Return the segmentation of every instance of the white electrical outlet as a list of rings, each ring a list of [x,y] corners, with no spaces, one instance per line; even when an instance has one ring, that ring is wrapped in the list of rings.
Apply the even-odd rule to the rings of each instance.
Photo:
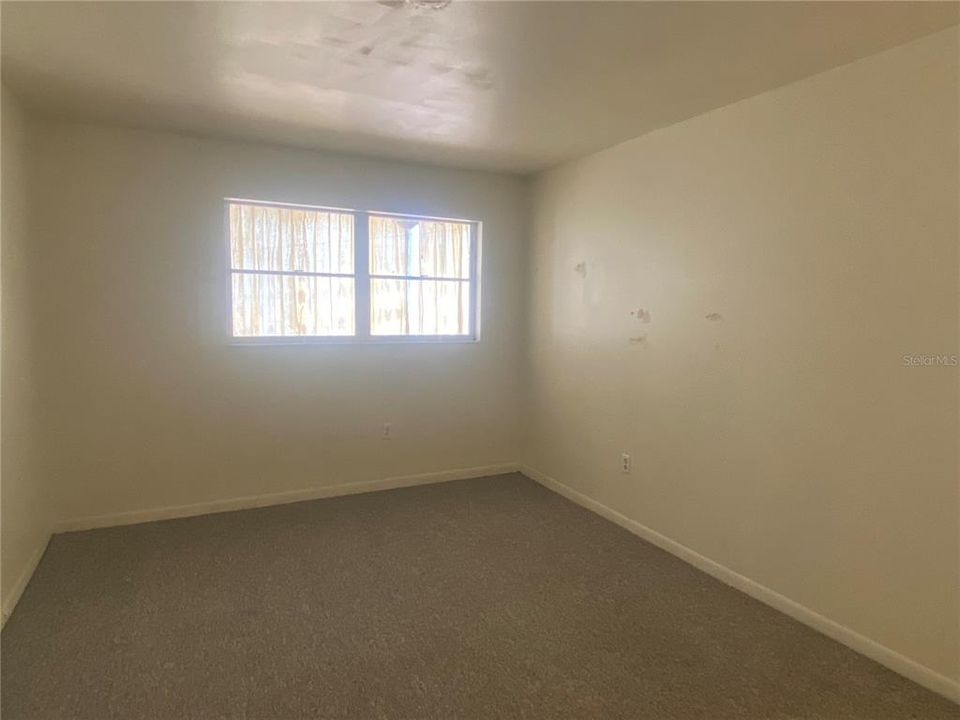
[[[385,439],[390,439],[392,432],[392,425],[389,421],[383,424],[382,437]]]
[[[621,456],[621,469],[623,473],[631,473],[631,456],[624,452]]]

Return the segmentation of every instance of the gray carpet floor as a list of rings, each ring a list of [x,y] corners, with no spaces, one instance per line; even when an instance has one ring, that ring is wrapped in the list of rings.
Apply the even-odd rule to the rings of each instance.
[[[960,708],[712,578],[518,474],[178,520],[56,536],[2,634],[2,719],[249,718],[585,718],[768,719],[777,718],[958,720]]]

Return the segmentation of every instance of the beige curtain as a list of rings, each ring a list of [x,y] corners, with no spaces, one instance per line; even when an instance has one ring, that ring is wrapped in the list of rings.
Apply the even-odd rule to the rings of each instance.
[[[469,333],[471,246],[470,225],[466,223],[431,221],[371,215],[370,219],[371,331],[372,335],[464,335]]]
[[[354,274],[354,220],[351,214],[272,206],[231,203],[229,209],[233,306],[233,332],[235,336],[279,336],[352,335],[355,331],[355,279],[336,276]]]

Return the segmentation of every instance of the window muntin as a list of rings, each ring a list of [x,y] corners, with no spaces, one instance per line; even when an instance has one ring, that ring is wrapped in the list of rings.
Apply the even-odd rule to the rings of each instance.
[[[472,222],[227,199],[227,218],[230,261],[231,335],[239,342],[345,341],[352,342],[474,340],[477,336],[477,223]]]

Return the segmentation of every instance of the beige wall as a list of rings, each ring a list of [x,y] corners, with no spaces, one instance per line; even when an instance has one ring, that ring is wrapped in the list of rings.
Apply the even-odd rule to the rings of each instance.
[[[38,437],[39,403],[40,399],[35,354],[35,318],[32,299],[34,273],[30,257],[35,242],[28,225],[29,216],[27,196],[29,136],[25,117],[17,99],[3,86],[0,108],[2,183],[0,217],[0,267],[2,271],[2,337],[0,344],[0,394],[2,401],[0,420],[0,582],[4,616],[32,565],[48,540],[52,519],[52,501],[40,465]]]
[[[519,317],[527,188],[520,179],[498,175],[437,169],[152,132],[42,122],[36,126],[41,197],[37,220],[43,299],[38,309],[43,328],[43,377],[49,398],[47,430],[54,478],[61,490],[60,518],[69,518],[148,509],[516,461],[522,323]],[[238,197],[468,218],[483,221],[482,337],[481,343],[240,347],[228,345],[223,197]],[[392,422],[393,440],[381,439],[383,422]]]
[[[534,195],[530,325],[531,443],[525,459],[530,466],[682,544],[942,674],[958,680],[958,370],[954,367],[904,367],[904,354],[958,354],[958,42],[955,28],[719,110],[557,168],[538,180]],[[632,454],[632,474],[619,472],[620,453]],[[641,307],[650,311],[649,324],[630,314]]]

